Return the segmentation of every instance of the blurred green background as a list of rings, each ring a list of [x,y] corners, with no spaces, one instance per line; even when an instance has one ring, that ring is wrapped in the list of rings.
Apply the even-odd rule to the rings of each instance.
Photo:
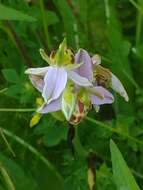
[[[96,176],[94,176],[95,185],[97,190],[138,190],[139,188],[135,183],[134,178],[130,177],[132,172],[141,190],[143,187],[143,26],[143,0],[35,0],[0,0],[0,128],[0,190],[60,190],[64,189],[69,190],[87,190],[92,177],[87,171],[91,168],[96,171]],[[31,109],[36,107],[36,99],[41,95],[32,86],[24,72],[26,68],[44,66],[47,64],[41,59],[38,49],[42,48],[46,49],[47,53],[56,48],[66,35],[68,46],[72,48],[75,52],[79,48],[83,48],[89,51],[91,55],[97,53],[102,56],[102,65],[109,68],[117,75],[124,85],[129,95],[130,100],[127,104],[122,98],[115,94],[116,100],[113,105],[103,105],[98,114],[93,111],[88,114],[88,118],[76,127],[76,136],[73,143],[75,148],[75,158],[72,153],[71,147],[67,141],[69,127],[67,123],[58,121],[50,114],[44,115],[34,127],[30,128],[30,121],[34,113]],[[111,152],[114,154],[111,160],[109,141],[112,138],[119,148],[130,169],[130,173],[118,152],[114,151],[113,143],[111,143]],[[92,162],[87,161],[87,154],[91,152],[95,155]],[[93,186],[90,190],[96,189]]]

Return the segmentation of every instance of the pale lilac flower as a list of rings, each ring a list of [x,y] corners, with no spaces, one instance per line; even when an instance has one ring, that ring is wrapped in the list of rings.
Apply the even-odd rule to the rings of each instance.
[[[25,71],[26,74],[28,74],[33,86],[41,92],[45,102],[42,106],[38,111],[42,113],[48,113],[46,112],[56,111],[60,108],[61,96],[66,86],[68,79],[72,80],[77,85],[86,87],[88,86],[92,86],[91,82],[86,78],[81,76],[77,73],[73,71],[76,68],[81,66],[82,65],[81,61],[79,64],[62,64],[62,61],[60,62],[54,62],[45,54],[44,50],[40,50],[40,51],[42,58],[50,64],[50,66],[39,68],[30,68]],[[61,53],[63,57],[60,57],[60,61],[61,60],[65,61],[64,53],[65,51],[65,46],[62,47],[62,43],[59,48],[64,48],[64,49],[59,50],[61,51],[58,56],[61,56]],[[56,59],[56,61],[59,60],[59,59]]]
[[[82,49],[80,49],[75,56],[75,62],[77,63],[82,61],[83,63],[80,68],[77,68],[76,71],[80,76],[85,77],[91,82],[94,83],[93,70],[93,66],[92,61],[89,55],[86,50]],[[91,102],[94,105],[110,104],[113,103],[114,99],[113,95],[107,90],[101,86],[98,86],[94,85],[96,86],[87,87]]]
[[[102,71],[103,69],[106,73],[107,70],[107,75],[109,74],[110,76],[109,81],[110,79],[109,83],[109,86],[115,91],[122,96],[125,100],[125,101],[129,101],[129,98],[127,93],[124,87],[121,82],[110,70],[105,68],[101,66],[100,66],[101,62],[101,58],[100,56],[96,54],[96,56],[95,54],[92,58],[92,61],[93,65],[96,65],[98,69],[99,66]],[[94,69],[96,70],[96,68]]]
[[[95,88],[102,93],[96,85],[98,85],[98,81],[97,83],[98,75],[98,74],[102,76],[101,79],[102,80],[103,80],[103,83],[109,83],[107,85],[107,87],[110,87],[118,93],[127,101],[129,100],[129,98],[125,89],[120,81],[114,74],[110,72],[110,70],[105,68],[101,66],[100,67],[101,62],[101,58],[99,55],[95,54],[91,59],[89,55],[86,50],[80,49],[76,55],[75,58],[76,58],[76,62],[81,61],[85,62],[84,63],[80,68],[76,69],[78,73],[79,74],[84,77],[88,78],[89,80],[92,79],[95,85]],[[103,103],[106,103],[106,101],[112,103],[110,100],[112,99],[111,92],[110,95],[107,93],[107,89],[104,93],[103,91],[103,96],[105,97],[105,101],[104,99]],[[91,74],[91,68],[94,73],[95,76],[93,78],[93,74]],[[86,69],[86,74],[85,71],[85,67]],[[99,84],[100,85],[102,84],[102,82],[100,82],[101,84]],[[104,89],[105,91],[105,88]]]

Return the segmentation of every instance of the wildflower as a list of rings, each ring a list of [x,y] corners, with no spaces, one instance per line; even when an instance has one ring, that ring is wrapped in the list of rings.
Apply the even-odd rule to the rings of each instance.
[[[60,45],[58,50],[56,52],[52,52],[49,58],[42,48],[41,50],[40,48],[40,53],[42,57],[45,61],[49,63],[50,66],[48,66],[41,68],[31,68],[26,70],[25,73],[28,74],[31,81],[35,88],[36,88],[41,92],[45,102],[39,110],[39,112],[44,113],[52,111],[56,111],[59,110],[61,98],[63,92],[66,86],[67,82],[68,79],[72,80],[75,83],[81,86],[92,86],[92,85],[88,79],[83,77],[79,75],[76,72],[72,71],[76,68],[80,67],[82,64],[81,62],[77,64],[74,64],[74,56],[71,50],[67,49],[66,40],[63,40],[63,41]]]
[[[93,71],[93,66],[92,61],[89,55],[86,50],[80,49],[75,56],[75,59],[77,63],[82,61],[83,63],[80,68],[77,68],[76,71],[80,76],[87,78],[90,82],[94,84],[94,86],[87,86],[85,89],[85,91],[89,96],[92,104],[95,105],[109,104],[113,103],[114,99],[113,95],[110,92],[100,85],[98,86],[95,79],[94,80]]]
[[[101,57],[97,54],[92,57],[93,68],[97,82],[98,85],[102,85],[106,87],[107,88],[111,88],[115,91],[125,99],[125,101],[129,101],[129,98],[127,93],[124,87],[121,82],[109,69],[105,68],[100,65],[101,63]]]
[[[91,81],[94,85],[94,87],[87,87],[91,93],[93,93],[92,92],[96,94],[96,96],[91,95],[92,103],[94,104],[96,103],[97,105],[112,103],[113,101],[113,97],[110,92],[105,89],[110,87],[122,96],[127,102],[129,99],[127,93],[119,79],[108,69],[105,68],[100,65],[101,63],[101,59],[99,55],[94,55],[91,59],[86,50],[80,49],[76,55],[75,57],[76,62],[84,61],[83,62],[85,63],[81,65],[81,67],[76,69],[77,72],[80,76],[85,77]],[[101,95],[101,97],[97,96],[100,95]]]

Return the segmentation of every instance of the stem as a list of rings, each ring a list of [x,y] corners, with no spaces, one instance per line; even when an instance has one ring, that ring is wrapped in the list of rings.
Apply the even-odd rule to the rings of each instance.
[[[12,180],[9,175],[7,171],[4,167],[0,161],[0,173],[1,173],[6,184],[8,190],[16,190],[12,181]]]
[[[130,140],[138,144],[143,145],[143,141],[141,141],[127,134],[125,134],[121,132],[114,128],[113,128],[106,124],[96,120],[89,117],[86,117],[86,121],[87,120],[97,125],[99,125],[99,126],[104,128],[112,132],[117,134]]]
[[[7,147],[12,154],[14,156],[12,157],[16,157],[15,153],[7,140],[2,130],[0,128],[0,132],[3,139]]]
[[[107,23],[108,24],[109,24],[110,18],[110,11],[109,4],[108,0],[104,0],[105,8],[105,12]]]
[[[31,112],[35,111],[35,108],[27,108],[23,109],[19,108],[0,108],[0,112]]]
[[[73,145],[74,143],[75,150],[78,154],[79,157],[87,157],[88,153],[84,148],[81,143],[80,140],[78,133],[78,126],[75,126],[75,136],[73,140]]]
[[[20,52],[23,57],[23,58],[25,62],[28,67],[32,67],[33,63],[33,62],[30,56],[29,55],[27,50],[25,46],[22,41],[22,40],[18,34],[17,34],[13,25],[10,21],[7,21],[5,22],[7,27],[8,27],[10,34],[11,32],[12,37],[14,40],[17,48]]]
[[[40,0],[40,6],[43,19],[43,26],[46,39],[47,44],[50,50],[52,47],[51,42],[49,37],[48,26],[47,20],[46,13],[44,6],[44,4],[43,0]]]
[[[0,128],[5,135],[10,137],[11,138],[15,141],[22,145],[22,146],[26,148],[32,153],[38,157],[44,164],[45,162],[45,164],[50,170],[54,172],[58,179],[61,181],[63,180],[59,173],[58,173],[50,162],[37,150],[32,146],[19,137],[15,135],[6,129],[5,129],[1,127]]]
[[[129,1],[137,10],[138,8],[138,12],[139,10],[143,15],[143,9],[137,4],[139,3],[137,3],[133,0],[129,0]]]
[[[142,20],[143,16],[142,18],[142,13],[139,9],[137,13],[137,18],[136,31],[136,48],[138,44],[139,46],[140,41],[142,26]],[[138,0],[138,4],[141,6],[142,6],[140,0]]]
[[[141,34],[142,24],[142,13],[139,11],[138,10],[137,16],[137,20],[136,33],[136,48],[137,46],[138,44],[139,46]]]
[[[5,92],[5,90],[6,92],[8,88],[5,88],[0,90],[0,94]]]

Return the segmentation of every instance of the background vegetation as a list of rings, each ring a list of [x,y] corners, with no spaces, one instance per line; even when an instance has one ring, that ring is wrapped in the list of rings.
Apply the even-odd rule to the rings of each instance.
[[[143,98],[143,32],[142,28],[143,20],[143,0],[125,0],[30,0],[0,0],[0,11],[0,108],[0,190],[60,190],[64,189],[73,190],[93,190],[94,181],[97,190],[134,190],[143,189]],[[30,121],[34,113],[33,108],[37,107],[37,99],[40,95],[32,86],[24,72],[25,69],[32,66],[34,67],[45,66],[46,63],[42,60],[38,52],[39,48],[45,48],[49,54],[51,49],[56,49],[65,35],[68,41],[68,45],[76,51],[80,47],[87,49],[91,54],[98,53],[102,56],[102,64],[106,67],[108,67],[120,78],[128,92],[130,99],[129,103],[125,103],[122,98],[116,95],[116,102],[111,106],[103,106],[97,115],[94,111],[89,113],[87,118],[77,127],[73,145],[67,139],[69,129],[69,125],[65,122],[58,121],[50,114],[44,115],[34,127],[30,127]],[[96,169],[96,175],[92,181],[92,175]],[[72,149],[74,144],[74,155]],[[114,141],[110,142],[111,137]],[[119,152],[118,147],[122,153]],[[119,146],[117,147],[114,142]]]

